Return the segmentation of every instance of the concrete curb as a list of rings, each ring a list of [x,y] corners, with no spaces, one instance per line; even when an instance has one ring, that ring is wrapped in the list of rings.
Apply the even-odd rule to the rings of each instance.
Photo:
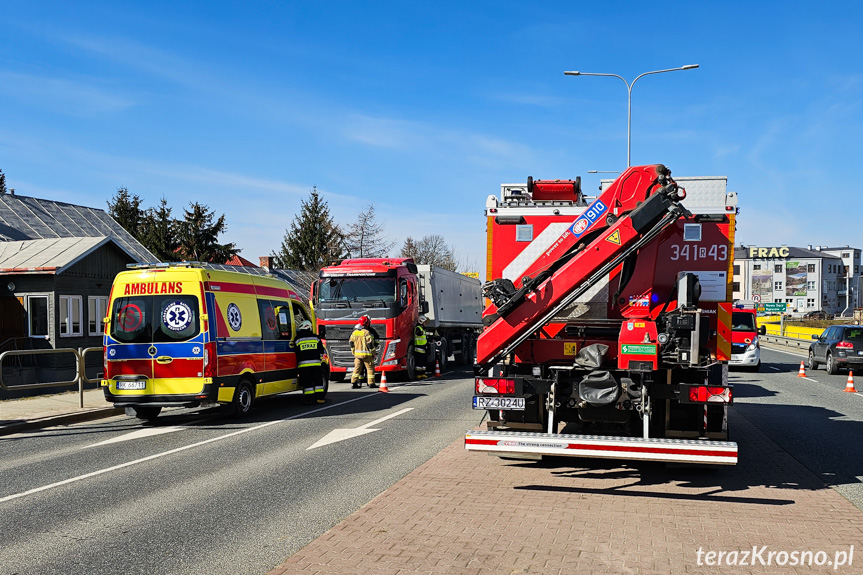
[[[124,414],[125,410],[121,408],[107,407],[84,410],[77,412],[37,418],[30,420],[16,420],[4,422],[0,422],[0,436],[49,427],[76,423],[95,420]]]

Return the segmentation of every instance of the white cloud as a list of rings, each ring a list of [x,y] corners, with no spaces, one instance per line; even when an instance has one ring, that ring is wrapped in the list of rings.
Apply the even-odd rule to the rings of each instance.
[[[78,80],[45,77],[9,72],[0,72],[0,91],[11,97],[21,99],[29,105],[34,105],[70,115],[91,115],[122,111],[135,105],[136,101],[132,98],[118,94],[119,90],[97,86],[95,81],[90,83]]]

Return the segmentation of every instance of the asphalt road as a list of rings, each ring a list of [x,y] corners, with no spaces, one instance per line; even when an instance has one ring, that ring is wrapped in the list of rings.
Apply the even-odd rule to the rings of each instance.
[[[735,411],[751,422],[783,449],[859,508],[863,510],[863,456],[861,452],[861,439],[863,435],[863,393],[845,393],[848,371],[841,371],[836,375],[828,375],[823,367],[815,371],[807,369],[806,378],[798,377],[800,362],[806,358],[803,354],[762,348],[762,368],[760,373],[732,371],[730,376],[735,386]],[[855,376],[855,388],[863,392],[863,371]]]
[[[395,483],[480,422],[483,412],[471,410],[472,376],[466,371],[392,388],[389,394],[368,390],[351,390],[349,384],[333,384],[325,406],[304,406],[297,394],[261,400],[250,419],[237,421],[213,411],[177,410],[160,417],[155,425],[142,425],[131,418],[122,417],[0,438],[0,574],[54,573],[77,574],[238,574],[266,572]],[[337,441],[312,447],[326,437]]]

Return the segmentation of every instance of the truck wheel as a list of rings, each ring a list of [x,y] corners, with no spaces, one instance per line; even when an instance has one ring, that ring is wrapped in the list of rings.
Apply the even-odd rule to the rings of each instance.
[[[242,380],[236,390],[232,401],[233,415],[238,418],[242,418],[248,416],[252,409],[254,401],[254,393],[251,385],[248,380]]]
[[[329,370],[323,368],[322,373],[322,377],[324,389],[323,393],[319,396],[316,392],[315,396],[317,398],[325,398],[328,392],[328,386],[330,378]]]
[[[833,375],[837,374],[839,370],[838,371],[838,366],[833,358],[832,354],[828,353],[827,358],[826,369],[828,374]]]
[[[151,422],[155,421],[160,413],[162,408],[160,407],[144,406],[132,407],[132,409],[135,413],[135,417],[139,419],[144,420]]]
[[[440,367],[441,371],[445,370],[448,364],[448,357],[449,351],[447,339],[443,337],[439,340],[441,345],[438,348]]]
[[[414,352],[414,344],[409,344],[407,352],[406,363],[406,369],[405,373],[408,381],[414,380],[416,376],[416,360]]]
[[[810,350],[809,353],[808,366],[810,370],[815,370],[817,369],[819,364],[815,360],[813,351]]]

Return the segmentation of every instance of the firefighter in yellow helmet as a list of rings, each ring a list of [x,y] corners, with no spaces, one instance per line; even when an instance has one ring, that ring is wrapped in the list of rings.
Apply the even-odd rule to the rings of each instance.
[[[315,402],[324,403],[324,394],[325,390],[323,381],[322,362],[324,347],[321,340],[312,330],[312,325],[310,321],[304,320],[298,324],[295,342],[299,382],[303,389],[304,400],[308,404]]]
[[[413,344],[416,375],[416,379],[423,379],[427,378],[426,372],[428,364],[428,356],[427,352],[428,346],[428,341],[426,332],[423,326],[427,320],[426,316],[422,315],[418,317],[418,322],[414,330],[414,339]]]
[[[375,352],[375,338],[369,330],[370,324],[370,318],[364,314],[356,326],[349,340],[350,345],[354,358],[354,367],[351,380],[352,388],[360,388],[360,370],[364,367],[369,388],[377,387],[375,380],[374,358]]]

